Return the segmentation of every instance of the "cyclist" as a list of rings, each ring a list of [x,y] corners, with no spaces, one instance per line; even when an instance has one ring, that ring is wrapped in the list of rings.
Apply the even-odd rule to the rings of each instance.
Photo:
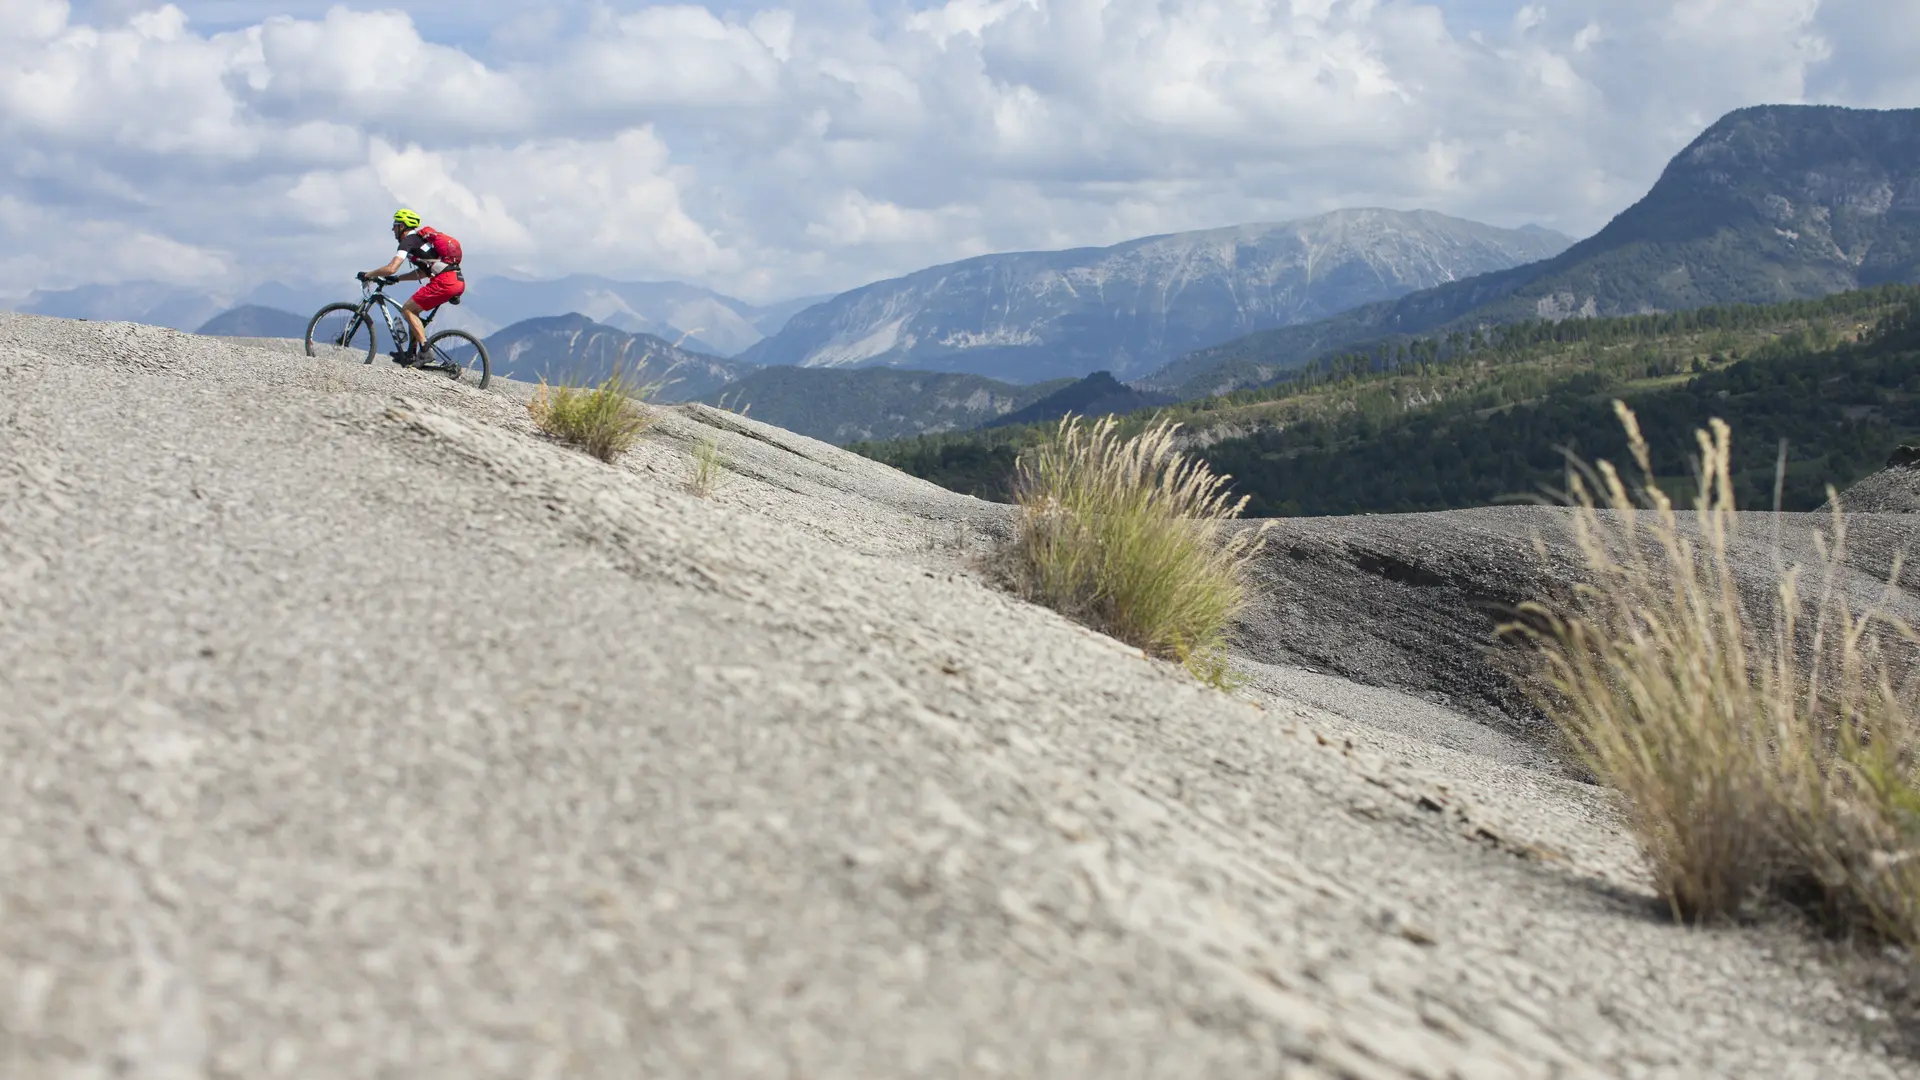
[[[425,340],[425,328],[420,315],[464,294],[465,286],[461,265],[462,252],[459,243],[451,237],[422,225],[422,218],[411,209],[401,208],[393,215],[392,228],[398,249],[390,262],[378,270],[356,274],[361,282],[393,275],[404,262],[410,262],[415,269],[395,281],[428,280],[402,307],[412,334],[410,344],[403,348],[397,344],[392,357],[397,364],[410,366],[418,361],[418,345]]]

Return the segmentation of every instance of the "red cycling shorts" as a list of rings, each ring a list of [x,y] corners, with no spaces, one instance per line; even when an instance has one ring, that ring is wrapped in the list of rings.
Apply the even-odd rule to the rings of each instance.
[[[460,272],[456,270],[448,270],[434,276],[414,293],[411,300],[422,312],[430,311],[464,293],[465,285]]]

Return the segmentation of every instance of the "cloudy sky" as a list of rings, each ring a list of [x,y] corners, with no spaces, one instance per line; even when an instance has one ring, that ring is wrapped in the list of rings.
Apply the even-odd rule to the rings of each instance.
[[[1585,236],[1644,192],[1671,155],[1727,110],[1777,101],[1920,107],[1920,0],[783,0],[666,4],[618,0],[0,0],[0,297],[85,283],[152,279],[243,291],[252,280],[333,280],[382,262],[385,222],[396,204],[411,205],[461,238],[476,271],[687,279],[758,302],[826,292],[980,252],[1110,243],[1143,234],[1301,216],[1350,205],[1428,208],[1507,226],[1535,222]]]

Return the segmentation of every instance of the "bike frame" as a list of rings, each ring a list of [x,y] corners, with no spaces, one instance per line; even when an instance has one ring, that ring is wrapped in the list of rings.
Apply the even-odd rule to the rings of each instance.
[[[362,283],[364,294],[359,314],[371,324],[371,311],[377,308],[389,332],[390,340],[397,349],[403,339],[411,342],[412,336],[411,328],[404,316],[403,304],[384,294],[384,288],[396,282],[368,280]],[[439,308],[421,314],[422,329],[430,326]],[[412,342],[417,347],[425,342]]]

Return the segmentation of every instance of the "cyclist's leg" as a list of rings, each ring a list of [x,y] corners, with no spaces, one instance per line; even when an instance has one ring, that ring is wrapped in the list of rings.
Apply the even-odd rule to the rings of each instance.
[[[434,277],[416,291],[403,307],[415,336],[416,346],[425,345],[425,324],[418,318],[422,312],[435,310],[450,300],[463,294],[465,287],[463,277],[457,271],[448,270]]]
[[[417,293],[416,298],[410,299],[401,307],[411,331],[413,348],[416,352],[425,341],[425,328],[420,316],[424,310],[417,302]]]

